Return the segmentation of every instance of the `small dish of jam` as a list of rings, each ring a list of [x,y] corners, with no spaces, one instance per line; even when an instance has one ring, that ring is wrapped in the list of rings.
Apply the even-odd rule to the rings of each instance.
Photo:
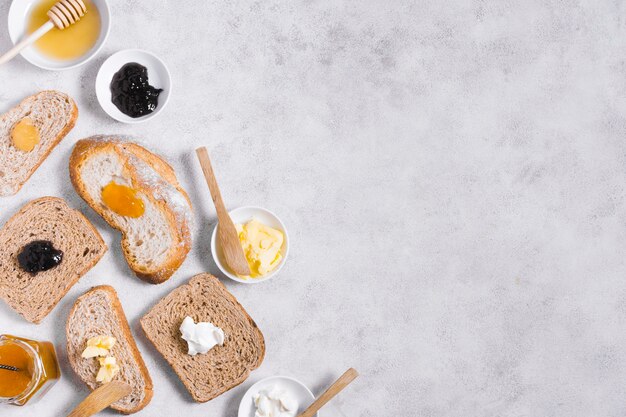
[[[117,120],[126,123],[138,123],[151,119],[164,109],[169,99],[171,88],[171,76],[164,62],[150,52],[137,49],[130,49],[117,52],[111,56],[102,64],[96,79],[96,94],[101,107],[108,115]]]
[[[51,342],[39,341],[8,335],[0,335],[0,374],[0,404],[9,404],[21,406],[35,401],[44,395],[60,378],[61,374],[54,346]]]

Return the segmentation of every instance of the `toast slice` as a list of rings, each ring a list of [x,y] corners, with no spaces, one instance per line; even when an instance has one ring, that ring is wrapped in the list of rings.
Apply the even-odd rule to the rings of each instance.
[[[116,358],[120,370],[112,379],[125,382],[133,388],[130,395],[119,400],[111,405],[112,408],[126,414],[134,413],[144,408],[150,401],[153,395],[153,386],[151,378],[131,333],[127,320],[116,292],[111,286],[96,286],[77,299],[68,317],[66,325],[67,349],[68,359],[73,370],[92,391],[101,385],[95,380],[99,369],[97,358],[82,358],[82,353],[87,345],[87,340],[96,336],[113,336],[117,341],[108,354]]]
[[[65,94],[55,91],[44,91],[27,98],[6,113],[0,116],[0,196],[7,196],[16,194],[54,148],[74,126],[78,115],[78,109],[72,98]],[[14,146],[11,137],[11,133],[14,126],[26,117],[32,120],[32,124],[36,126],[40,135],[40,142],[29,152],[22,151]]]
[[[101,259],[108,248],[99,233],[80,212],[69,207],[64,200],[54,197],[43,197],[26,204],[6,223],[0,231],[0,298],[30,322],[39,323],[51,311],[74,284]],[[25,245],[38,240],[47,240],[53,243],[54,248],[61,250],[64,254],[61,263],[52,269],[39,272],[35,275],[25,271],[20,267],[17,257]]]
[[[140,321],[142,327],[147,337],[175,371],[195,401],[206,402],[244,382],[252,371],[261,365],[265,352],[265,343],[261,331],[240,304],[214,276],[205,273],[194,276],[188,283],[178,287],[156,304]],[[182,339],[179,327],[186,316],[192,317],[195,322],[210,322],[223,330],[225,335],[224,346],[216,345],[205,354],[191,356],[187,354],[187,342]]]
[[[78,141],[71,155],[69,165],[71,181],[79,195],[101,216],[114,228],[122,232],[121,246],[128,264],[137,276],[148,282],[156,284],[166,281],[180,266],[191,248],[192,207],[188,196],[178,182],[174,170],[164,160],[140,146],[131,142],[124,142],[111,136],[100,136]],[[141,199],[145,207],[145,211],[142,216],[136,218],[120,215],[110,209],[103,201],[102,190],[112,182],[129,187],[137,192],[136,196]]]

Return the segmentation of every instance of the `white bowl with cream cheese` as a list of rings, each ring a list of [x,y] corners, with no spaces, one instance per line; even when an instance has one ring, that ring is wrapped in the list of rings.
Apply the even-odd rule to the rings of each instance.
[[[283,376],[273,376],[259,381],[251,386],[243,396],[239,406],[238,417],[295,417],[304,411],[315,399],[313,393],[301,382],[294,378]],[[277,414],[272,413],[268,416],[267,411],[277,411]],[[284,406],[288,406],[291,410],[287,411]],[[319,417],[319,412],[314,416]]]

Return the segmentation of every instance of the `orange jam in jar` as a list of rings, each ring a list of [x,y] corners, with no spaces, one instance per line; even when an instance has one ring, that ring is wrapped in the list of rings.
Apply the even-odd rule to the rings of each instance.
[[[137,192],[133,189],[127,186],[118,184],[112,181],[103,188],[101,195],[104,204],[114,212],[122,216],[134,218],[140,217],[145,213],[145,208],[143,200],[137,196]]]
[[[0,335],[0,365],[4,365],[11,369],[4,369],[0,366],[0,403],[5,403],[17,405],[23,405],[30,401],[36,400],[48,391],[60,377],[60,372],[53,343],[47,342],[40,342],[8,335]]]

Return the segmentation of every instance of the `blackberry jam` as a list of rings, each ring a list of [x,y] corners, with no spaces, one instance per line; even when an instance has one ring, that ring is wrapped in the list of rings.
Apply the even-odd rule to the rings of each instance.
[[[63,258],[63,252],[54,248],[52,242],[43,240],[38,240],[25,245],[17,257],[19,265],[23,270],[32,274],[36,274],[39,272],[48,270],[60,264]]]
[[[164,90],[155,88],[149,84],[148,79],[147,68],[137,63],[127,63],[118,71],[113,76],[110,86],[113,104],[123,113],[131,117],[136,118],[152,113],[158,105],[158,100],[159,94]]]

